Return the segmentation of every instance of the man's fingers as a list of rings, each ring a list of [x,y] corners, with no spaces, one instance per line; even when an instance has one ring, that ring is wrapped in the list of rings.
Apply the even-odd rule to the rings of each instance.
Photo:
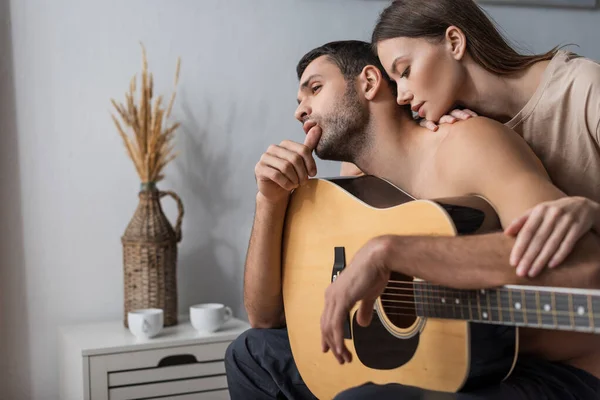
[[[345,342],[343,342],[343,357],[345,361],[345,362],[349,363],[352,362],[352,355],[348,349],[345,344]]]
[[[255,170],[256,175],[258,180],[272,181],[287,191],[291,191],[297,186],[291,181],[283,174],[278,170],[266,164],[260,163]]]
[[[301,184],[305,182],[308,178],[308,171],[303,158],[300,154],[292,150],[290,150],[280,145],[281,146],[271,146],[275,148],[270,154],[274,155],[279,158],[285,160],[292,165],[299,180],[298,183]],[[302,145],[296,144],[300,147]]]
[[[325,339],[327,343],[327,346],[331,351],[339,363],[342,364],[346,361],[345,360],[343,355],[343,351],[338,344],[336,339],[335,324],[332,320],[328,320],[327,327],[325,331]]]
[[[317,171],[316,163],[312,154],[312,150],[306,146],[295,142],[286,140],[281,143],[280,146],[285,149],[300,157],[299,161],[301,160],[308,176],[315,176]]]
[[[261,157],[261,163],[270,167],[278,171],[282,174],[291,182],[295,185],[299,185],[299,178],[294,165],[285,159],[280,158],[272,154],[268,153],[264,153]]]
[[[325,353],[330,349],[324,333],[326,330],[326,324],[325,313],[324,311],[321,317],[321,336],[322,352]]]
[[[321,128],[318,126],[313,127],[308,133],[305,138],[304,144],[311,152],[316,149],[318,142],[320,139],[322,132]]]
[[[343,331],[343,327],[344,319],[342,316],[343,311],[341,307],[337,306],[333,308],[334,312],[331,321],[331,338],[333,342],[333,348],[335,352],[337,357],[342,360],[342,364],[345,360],[344,353]]]
[[[316,165],[310,151],[304,145],[290,141],[284,141],[278,146],[272,145],[267,153],[286,160],[293,165],[300,180],[300,183],[304,183],[308,178],[311,173],[310,169],[313,169],[316,175]]]
[[[464,109],[461,111],[465,112],[469,114],[473,117],[477,117],[479,115],[473,111],[469,109]]]
[[[366,327],[370,325],[372,319],[373,313],[373,308],[375,299],[365,299],[361,301],[357,314],[357,321],[360,326]]]
[[[341,354],[336,346],[334,334],[335,322],[335,310],[337,301],[335,297],[332,293],[332,287],[330,286],[325,293],[325,306],[322,314],[321,321],[322,348],[324,352],[331,351],[340,364],[343,364],[344,360]]]
[[[345,346],[343,335],[343,326],[345,319],[345,315],[343,303],[336,297],[334,289],[335,284],[333,284],[325,291],[325,307],[321,319],[322,350],[327,351],[325,350],[330,349],[340,364],[351,360],[351,356],[348,350]]]

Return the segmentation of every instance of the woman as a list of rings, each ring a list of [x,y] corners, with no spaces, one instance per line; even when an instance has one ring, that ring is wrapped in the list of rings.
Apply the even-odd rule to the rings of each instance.
[[[596,231],[600,231],[600,106],[600,65],[556,48],[544,54],[528,56],[519,54],[509,46],[480,8],[472,0],[397,0],[382,12],[373,34],[372,42],[389,77],[397,83],[399,105],[407,105],[423,119],[440,122],[451,109],[463,107],[504,123],[522,136],[542,161],[555,185],[571,196],[535,208],[506,229],[508,234],[518,234],[519,238],[511,256],[511,262],[521,275],[531,263],[530,274],[539,271],[545,264],[556,265],[567,255],[576,241],[593,226]],[[600,395],[600,361],[594,359],[584,368],[572,365],[567,356],[546,357],[554,351],[580,346],[582,352],[598,349],[598,336],[547,330],[541,331],[522,329],[519,336],[520,356],[510,377],[500,385],[488,386],[467,393],[453,394],[433,393],[401,385],[363,386],[341,393],[335,400],[368,398],[493,399],[598,399]],[[451,113],[454,117],[467,118],[469,112],[456,110]]]
[[[542,161],[554,183],[571,197],[540,205],[512,223],[504,232],[518,236],[509,260],[519,275],[536,276],[545,266],[556,267],[568,255],[579,238],[591,229],[600,232],[600,64],[556,48],[539,55],[521,55],[510,46],[480,8],[472,0],[398,0],[383,11],[373,33],[372,41],[387,73],[397,84],[399,105],[411,105],[412,110],[426,121],[423,125],[435,131],[437,126],[432,122],[451,122],[480,114],[504,123],[522,136]]]

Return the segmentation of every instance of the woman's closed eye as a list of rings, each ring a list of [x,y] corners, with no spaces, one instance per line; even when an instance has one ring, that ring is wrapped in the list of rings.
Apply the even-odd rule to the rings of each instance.
[[[407,78],[409,76],[410,72],[410,66],[409,66],[405,68],[400,77],[403,78]]]

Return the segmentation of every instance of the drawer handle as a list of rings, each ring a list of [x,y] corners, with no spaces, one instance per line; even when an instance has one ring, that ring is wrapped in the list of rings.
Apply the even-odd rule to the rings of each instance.
[[[163,367],[181,365],[197,363],[197,360],[195,356],[190,354],[184,354],[180,355],[176,355],[168,356],[160,360],[157,367]]]

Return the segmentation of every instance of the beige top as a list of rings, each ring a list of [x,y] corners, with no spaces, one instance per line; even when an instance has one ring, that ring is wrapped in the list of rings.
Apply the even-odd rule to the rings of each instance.
[[[513,129],[523,137],[542,162],[554,184],[569,196],[584,196],[600,203],[600,64],[569,52],[559,51],[550,62],[543,74],[540,84],[532,97],[521,111],[505,125]]]

